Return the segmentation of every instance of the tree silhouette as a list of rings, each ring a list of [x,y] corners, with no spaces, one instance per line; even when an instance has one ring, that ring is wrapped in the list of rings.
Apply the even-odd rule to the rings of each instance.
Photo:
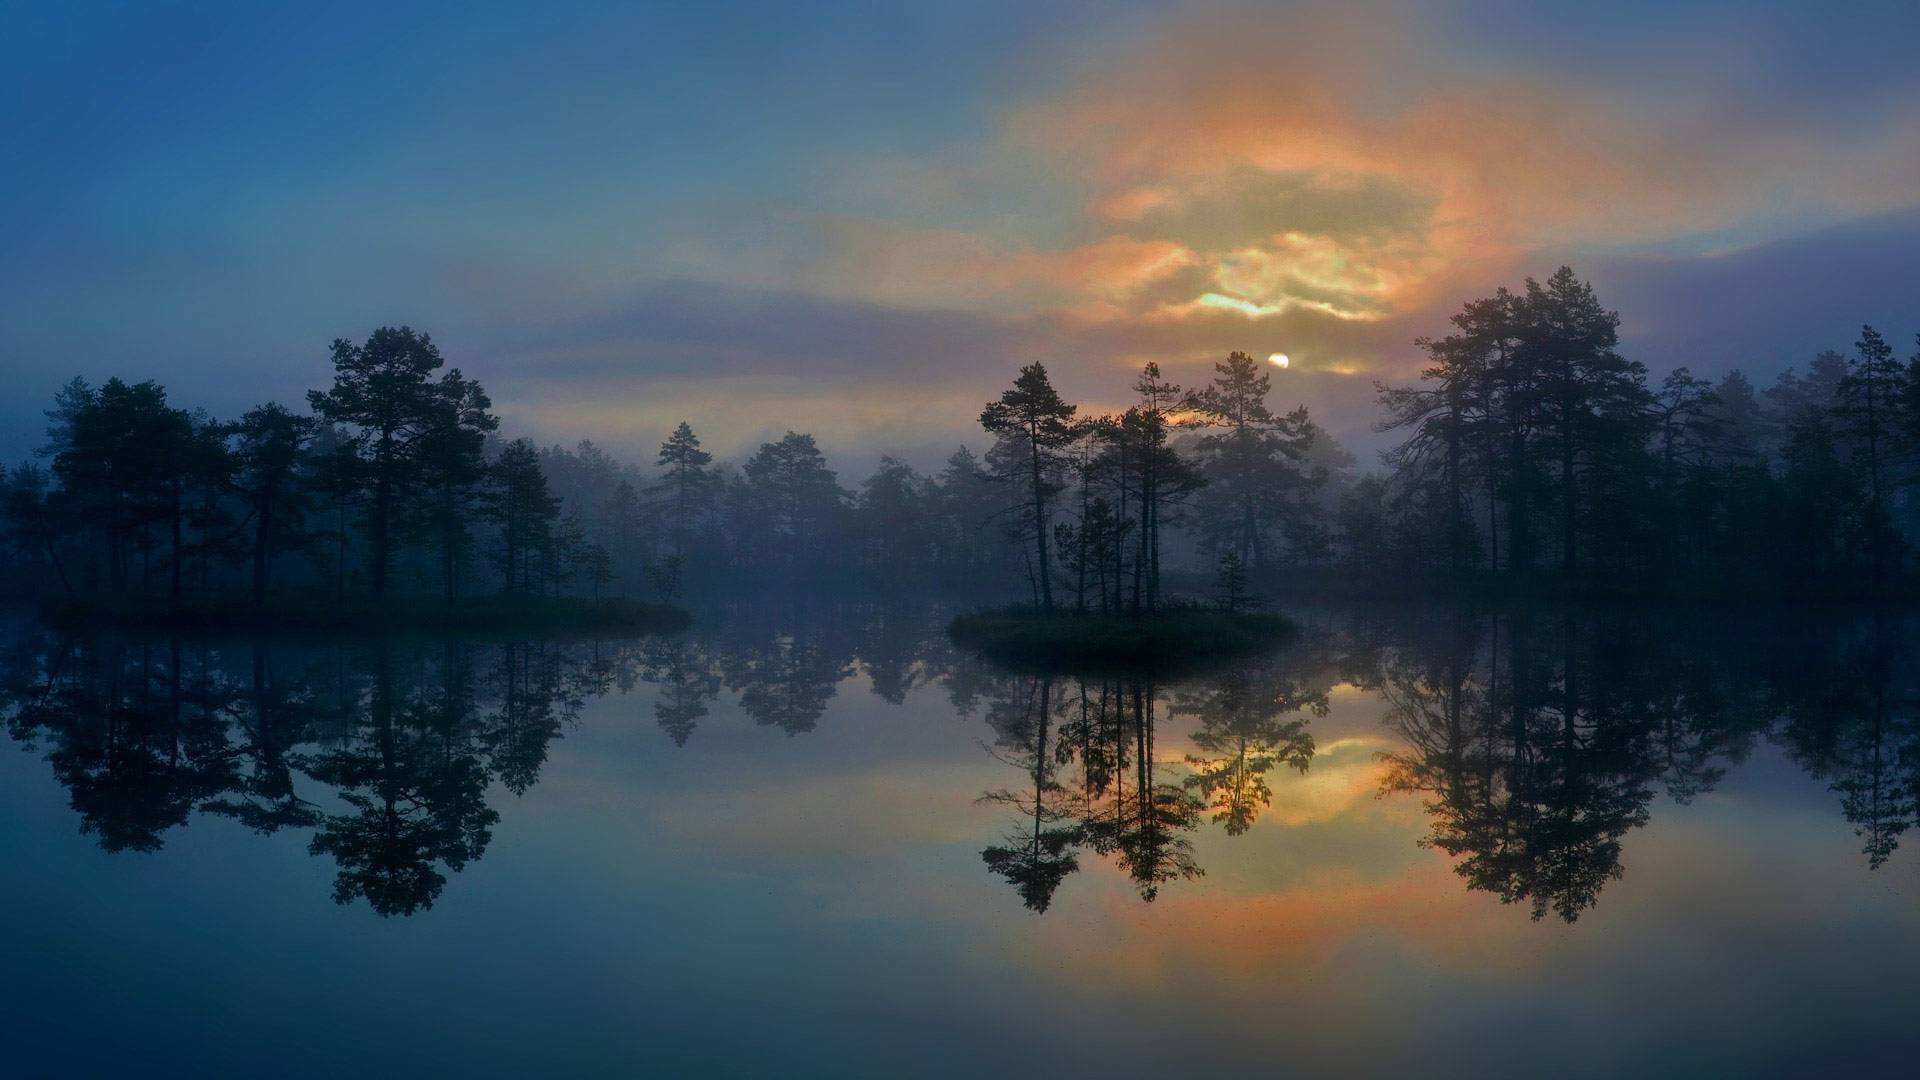
[[[662,639],[648,648],[644,678],[659,687],[654,704],[656,722],[678,747],[684,748],[700,720],[708,714],[711,703],[717,699],[723,679],[709,658],[691,643],[680,639]]]
[[[503,594],[524,594],[532,590],[537,556],[551,545],[552,531],[559,512],[559,501],[550,494],[536,449],[529,440],[521,439],[506,444],[490,471],[486,506],[500,528],[497,561],[502,572]]]
[[[305,768],[316,779],[333,786],[353,812],[327,815],[308,845],[312,854],[332,856],[338,866],[333,893],[335,902],[344,905],[362,897],[380,915],[412,915],[431,906],[446,883],[440,864],[456,872],[483,853],[499,816],[483,800],[488,776],[479,758],[462,742],[458,717],[445,715],[426,728],[407,723],[408,703],[394,673],[395,660],[384,646],[372,657],[367,737],[314,757]]]
[[[998,735],[996,742],[1003,760],[1022,769],[1031,778],[1026,791],[1000,790],[984,794],[981,799],[1014,807],[1018,819],[1001,844],[987,846],[981,853],[988,870],[1011,883],[1027,908],[1044,914],[1065,878],[1079,869],[1076,850],[1085,832],[1065,800],[1066,790],[1055,780],[1056,754],[1050,743],[1055,691],[1050,677],[1012,679],[1007,695],[989,709],[988,720]]]
[[[479,499],[480,488],[488,473],[483,451],[486,436],[498,427],[498,420],[489,412],[491,401],[476,381],[464,379],[456,368],[433,384],[430,419],[414,446],[424,503],[417,512],[418,525],[438,549],[444,600],[450,605],[457,599],[461,575],[467,564],[470,539],[468,521]]]
[[[1873,581],[1878,585],[1894,567],[1896,538],[1888,510],[1887,493],[1888,458],[1892,456],[1894,434],[1898,429],[1899,388],[1905,374],[1894,358],[1892,346],[1871,326],[1863,326],[1856,348],[1856,357],[1840,382],[1834,411],[1836,421],[1854,442],[1853,465],[1866,479],[1866,498],[1863,514]]]
[[[1052,385],[1044,366],[1036,362],[1022,368],[1012,387],[984,408],[979,421],[990,434],[1017,441],[1024,452],[1025,480],[1031,507],[1030,527],[1036,550],[1035,570],[1041,607],[1047,612],[1054,608],[1048,551],[1049,514],[1048,503],[1059,487],[1050,477],[1056,453],[1073,441],[1072,419],[1078,407],[1064,402]]]
[[[1198,521],[1211,549],[1231,552],[1251,573],[1265,573],[1274,544],[1270,534],[1283,517],[1303,511],[1299,499],[1309,482],[1300,467],[1311,438],[1304,409],[1277,418],[1266,402],[1271,390],[1271,374],[1246,352],[1232,352],[1224,362],[1215,363],[1212,383],[1195,392],[1188,404],[1193,416],[1190,425],[1210,429],[1194,446],[1209,487],[1202,497]]]
[[[304,508],[299,487],[302,453],[315,428],[312,419],[297,416],[279,405],[269,404],[247,411],[235,426],[235,486],[248,506],[253,523],[252,562],[252,598],[257,606],[266,600],[277,550],[301,542]]]
[[[1648,820],[1649,784],[1660,768],[1650,749],[1646,712],[1633,706],[1633,694],[1596,677],[1593,690],[1582,677],[1584,645],[1571,620],[1564,620],[1550,645],[1546,629],[1517,619],[1503,654],[1498,629],[1491,638],[1484,681],[1470,682],[1467,658],[1455,655],[1440,678],[1414,671],[1390,673],[1385,686],[1395,725],[1411,749],[1388,755],[1383,791],[1424,791],[1432,829],[1422,843],[1457,857],[1456,871],[1472,889],[1490,891],[1507,903],[1527,902],[1536,920],[1551,910],[1569,923],[1594,904],[1605,885],[1621,876],[1621,837]]]
[[[798,566],[819,558],[828,547],[830,530],[838,524],[847,499],[811,435],[788,431],[779,441],[764,443],[742,469],[746,490],[748,512],[758,521],[754,531],[765,543],[758,556],[769,565]]]
[[[422,443],[446,423],[447,396],[429,377],[445,363],[429,336],[404,327],[380,327],[359,346],[346,339],[336,339],[331,347],[335,381],[329,391],[309,391],[310,406],[323,419],[352,429],[352,443],[364,466],[360,476],[366,486],[369,571],[374,598],[384,597],[395,553],[400,510],[413,495],[420,478],[418,455]],[[447,376],[460,384],[457,370]]]
[[[673,554],[684,558],[697,516],[711,501],[712,478],[705,468],[713,461],[711,454],[703,450],[699,440],[687,422],[681,421],[670,437],[661,446],[655,463],[666,473],[656,487],[664,496],[672,516]]]

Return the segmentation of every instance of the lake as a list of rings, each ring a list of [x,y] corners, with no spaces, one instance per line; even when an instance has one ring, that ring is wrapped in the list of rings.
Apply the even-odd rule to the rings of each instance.
[[[704,612],[687,635],[622,641],[240,641],[68,635],[22,621],[7,631],[0,681],[12,752],[0,754],[0,859],[9,870],[0,1014],[17,1075],[1168,1075],[1218,1072],[1493,1076],[1897,1074],[1920,1052],[1913,1016],[1920,959],[1920,853],[1901,844],[1920,797],[1920,626],[1903,616],[1763,610],[1720,612],[1294,607],[1300,635],[1269,655],[1208,671],[1083,673],[1003,671],[950,645],[938,609],[822,605]]]

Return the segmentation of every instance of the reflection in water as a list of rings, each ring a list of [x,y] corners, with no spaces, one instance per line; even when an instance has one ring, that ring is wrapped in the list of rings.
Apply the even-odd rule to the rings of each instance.
[[[1468,887],[1573,922],[1622,874],[1632,834],[1668,799],[1681,804],[1711,792],[1760,743],[1771,739],[1833,792],[1871,867],[1886,863],[1920,810],[1920,687],[1901,621],[1883,618],[1691,633],[1665,619],[1619,614],[1318,614],[1295,644],[1266,659],[1164,683],[1144,675],[1011,674],[951,648],[932,614],[847,608],[762,621],[734,616],[708,634],[612,643],[393,641],[306,646],[19,636],[5,655],[0,697],[12,738],[43,755],[87,834],[109,852],[155,852],[198,811],[230,819],[259,834],[302,830],[312,853],[334,863],[334,899],[404,916],[430,908],[452,874],[484,856],[508,797],[534,788],[551,751],[593,698],[649,684],[651,719],[674,747],[703,752],[695,733],[721,704],[792,736],[814,731],[856,672],[878,699],[896,705],[935,687],[1018,779],[982,797],[1006,810],[1004,833],[980,854],[1028,908],[1044,913],[1083,863],[1113,867],[1148,901],[1171,883],[1202,876],[1193,838],[1208,823],[1234,838],[1258,826],[1279,787],[1308,772],[1316,752],[1313,721],[1327,716],[1335,687],[1356,686],[1377,701],[1392,748],[1380,756],[1381,794],[1414,793],[1426,811],[1424,845],[1445,853]]]
[[[1167,882],[1201,876],[1189,836],[1208,809],[1231,836],[1245,833],[1272,797],[1265,775],[1282,763],[1305,773],[1315,749],[1306,716],[1327,714],[1326,689],[1301,686],[1277,658],[1267,658],[1173,690],[1169,698],[1151,679],[1012,676],[1001,681],[986,716],[996,735],[995,754],[1031,778],[1020,791],[989,792],[985,799],[1017,808],[1016,824],[1003,843],[983,850],[986,865],[1013,884],[1028,907],[1045,912],[1063,879],[1078,868],[1077,851],[1083,846],[1115,861],[1149,902]],[[1182,763],[1164,762],[1155,750],[1162,703],[1168,716],[1197,723],[1187,740],[1207,756],[1186,755]],[[1064,784],[1059,772],[1078,766]]]
[[[988,867],[1011,883],[1029,908],[1044,912],[1061,882],[1078,868],[1076,849],[1085,837],[1085,825],[1065,788],[1057,781],[1060,751],[1051,739],[1055,709],[1054,681],[1049,677],[1017,677],[1010,680],[987,710],[987,721],[996,733],[995,753],[1032,779],[1021,791],[1001,790],[982,797],[1015,808],[1015,824],[1002,845],[990,845],[981,853]]]
[[[1869,865],[1878,868],[1891,857],[1902,835],[1920,814],[1920,685],[1911,651],[1904,647],[1904,626],[1879,617],[1843,633],[1801,635],[1782,664],[1783,742],[1809,773],[1827,780],[1841,799],[1842,812],[1861,838]]]
[[[1504,902],[1529,902],[1536,920],[1550,909],[1569,922],[1594,903],[1605,883],[1621,876],[1621,837],[1646,822],[1658,766],[1651,726],[1653,709],[1637,690],[1631,667],[1608,667],[1619,654],[1581,641],[1572,619],[1563,618],[1555,635],[1519,627],[1502,642],[1497,624],[1488,635],[1482,664],[1474,654],[1449,656],[1440,671],[1390,671],[1385,689],[1398,728],[1411,749],[1389,756],[1388,790],[1427,792],[1432,831],[1424,842],[1457,857],[1456,871],[1474,888],[1497,893]]]
[[[1380,689],[1404,749],[1386,755],[1385,790],[1421,792],[1432,823],[1424,843],[1457,857],[1456,870],[1471,886],[1529,906],[1536,920],[1550,910],[1570,922],[1593,905],[1606,883],[1622,876],[1622,838],[1647,821],[1656,787],[1682,805],[1711,790],[1763,735],[1775,738],[1842,796],[1842,811],[1863,838],[1869,866],[1880,867],[1913,817],[1920,776],[1920,741],[1915,740],[1911,665],[1901,666],[1894,628],[1885,618],[1784,638],[1753,634],[1707,639],[1657,634],[1655,623],[1629,618],[1576,619],[1564,614],[1554,618],[1518,616],[1470,623],[1437,650],[1408,649],[1382,664]]]
[[[678,747],[683,747],[720,693],[723,678],[706,651],[685,638],[673,637],[650,642],[644,651],[646,680],[660,686],[654,705],[654,715],[659,726]],[[629,678],[621,683],[623,693],[634,688]]]
[[[1272,799],[1265,775],[1282,763],[1304,773],[1316,749],[1303,712],[1322,717],[1328,713],[1327,690],[1298,687],[1275,663],[1244,666],[1204,685],[1175,693],[1170,712],[1175,716],[1191,717],[1198,725],[1189,740],[1207,756],[1187,755],[1186,762],[1193,771],[1184,784],[1199,793],[1230,836],[1244,834]]]
[[[67,788],[83,829],[109,850],[159,851],[167,831],[185,825],[195,809],[232,818],[262,834],[289,828],[312,828],[310,850],[337,863],[334,898],[343,904],[362,897],[381,914],[411,914],[432,905],[450,872],[483,855],[500,814],[487,803],[491,784],[521,794],[537,782],[550,745],[589,697],[607,692],[614,667],[638,663],[634,650],[576,645],[371,642],[314,649],[155,645],[40,638],[12,650],[5,675],[12,736],[30,744],[44,740],[54,773]]]

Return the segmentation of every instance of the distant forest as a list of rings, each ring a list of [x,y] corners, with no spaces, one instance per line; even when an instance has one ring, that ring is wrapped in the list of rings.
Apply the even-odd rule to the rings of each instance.
[[[687,423],[668,433],[652,463],[620,463],[588,441],[572,449],[501,438],[487,393],[445,362],[430,337],[402,326],[332,343],[333,383],[309,393],[303,410],[265,403],[229,421],[174,406],[158,383],[71,381],[53,400],[47,442],[34,459],[3,471],[7,591],[99,602],[456,602],[473,596],[675,596],[780,584],[1025,596],[1043,607],[1143,611],[1180,598],[1241,604],[1290,589],[1390,593],[1426,588],[1837,599],[1913,593],[1910,543],[1920,532],[1920,352],[1903,363],[1879,332],[1864,326],[1850,353],[1823,352],[1760,391],[1738,370],[1711,384],[1679,368],[1657,385],[1618,349],[1618,317],[1565,267],[1548,279],[1465,304],[1447,336],[1419,341],[1430,362],[1416,386],[1380,387],[1381,429],[1403,435],[1376,471],[1365,471],[1305,410],[1272,404],[1271,368],[1240,352],[1223,359],[1206,386],[1179,387],[1149,363],[1132,387],[1137,403],[1116,415],[1085,415],[1056,392],[1043,365],[1031,364],[981,412],[985,452],[961,447],[930,477],[889,456],[849,491],[808,433],[789,432],[736,465],[716,462]]]

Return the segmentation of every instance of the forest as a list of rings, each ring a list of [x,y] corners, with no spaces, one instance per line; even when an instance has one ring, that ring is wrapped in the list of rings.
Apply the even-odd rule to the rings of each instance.
[[[1145,612],[1181,599],[1241,608],[1287,592],[1406,594],[1426,589],[1541,594],[1822,599],[1880,598],[1913,593],[1912,541],[1920,531],[1920,351],[1903,361],[1882,333],[1864,326],[1849,351],[1823,351],[1761,389],[1738,369],[1710,382],[1681,367],[1656,382],[1619,348],[1619,319],[1571,269],[1463,305],[1446,335],[1418,341],[1428,361],[1417,384],[1379,387],[1380,427],[1399,442],[1367,469],[1301,408],[1274,402],[1273,369],[1240,351],[1217,362],[1207,384],[1184,388],[1147,363],[1124,410],[1096,415],[1065,400],[1037,361],[982,408],[983,450],[960,446],[932,476],[889,456],[849,489],[810,434],[789,431],[739,463],[718,462],[686,422],[665,435],[653,462],[620,462],[589,441],[570,449],[503,437],[488,393],[445,361],[430,336],[402,326],[331,345],[332,382],[297,407],[267,402],[228,420],[174,404],[158,383],[72,380],[53,399],[45,446],[1,475],[7,593],[94,604],[462,604],[478,598],[675,598],[776,585],[1021,598],[1044,610]]]

